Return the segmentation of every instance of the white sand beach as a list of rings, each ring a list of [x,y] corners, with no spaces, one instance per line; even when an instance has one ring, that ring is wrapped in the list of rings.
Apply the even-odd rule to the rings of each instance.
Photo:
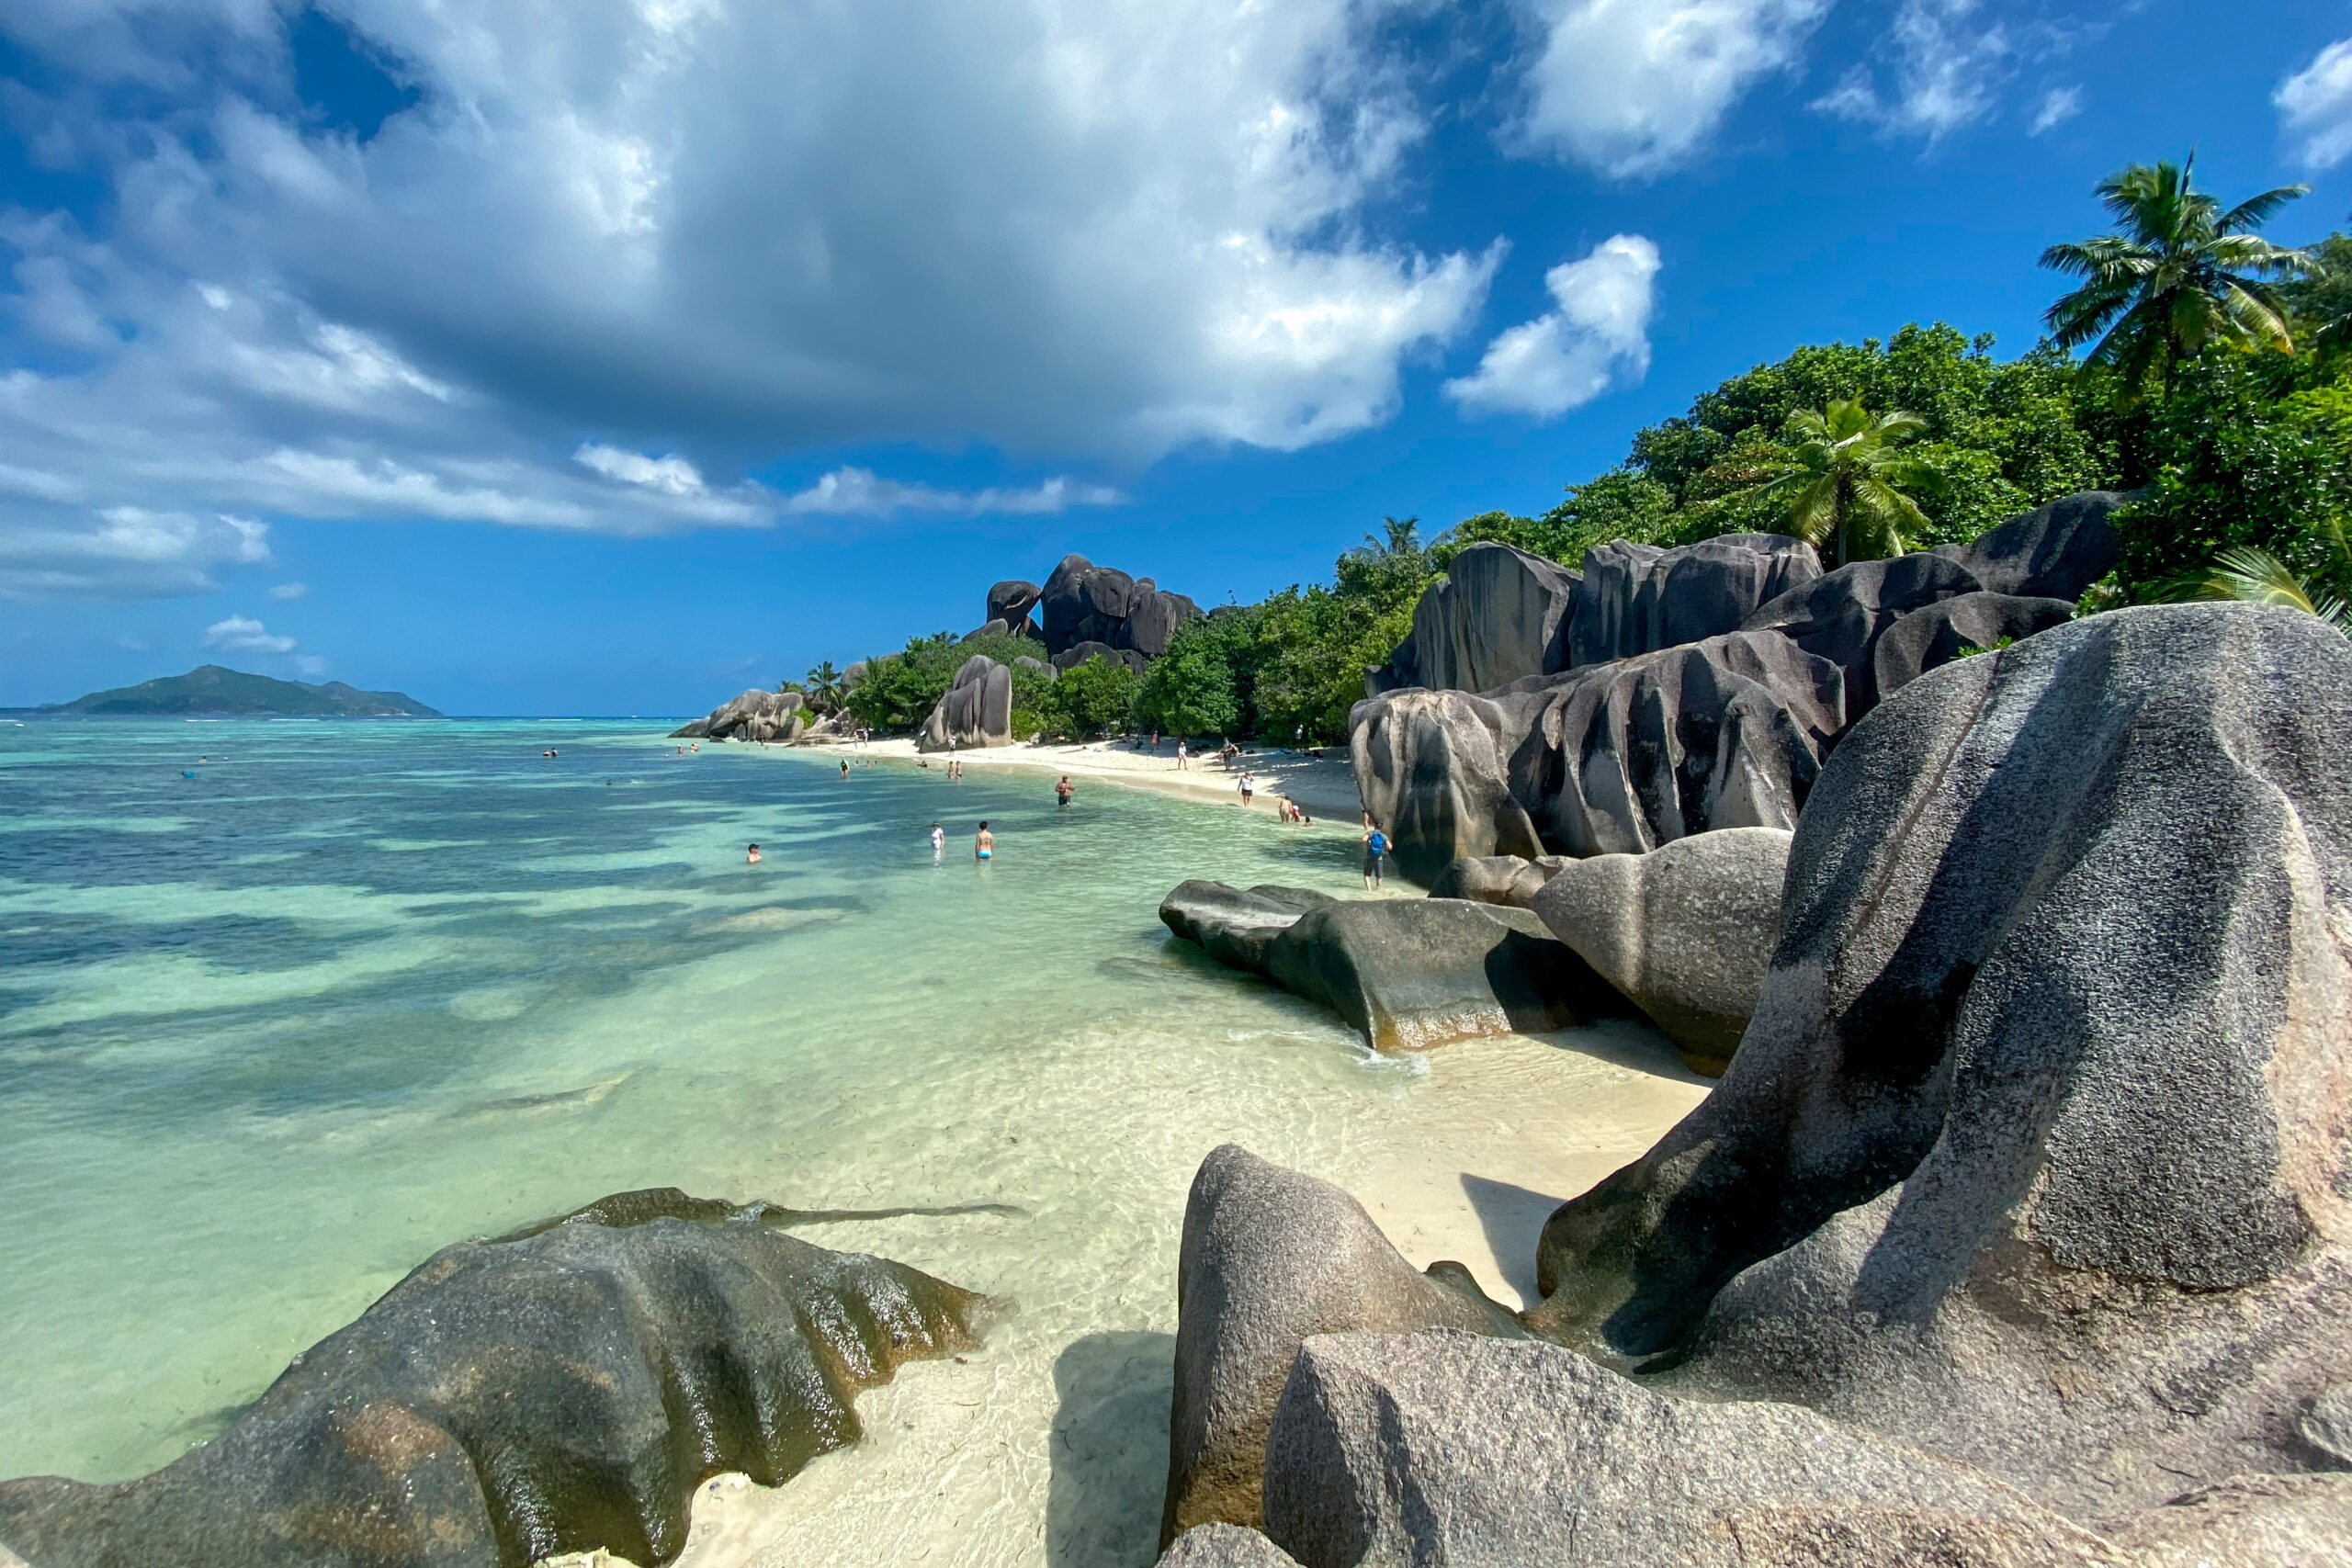
[[[1288,795],[1311,818],[1355,824],[1362,807],[1346,750],[1324,747],[1317,755],[1283,750],[1248,750],[1228,767],[1215,756],[1192,758],[1180,768],[1172,741],[1164,739],[1156,750],[1125,741],[1012,746],[959,750],[952,755],[969,770],[1007,769],[1069,775],[1073,781],[1103,781],[1214,803],[1240,804],[1238,785],[1245,772],[1253,776],[1256,809],[1271,812],[1277,795]],[[790,750],[943,767],[949,753],[919,753],[911,739],[899,738],[862,744],[825,742],[795,746]]]

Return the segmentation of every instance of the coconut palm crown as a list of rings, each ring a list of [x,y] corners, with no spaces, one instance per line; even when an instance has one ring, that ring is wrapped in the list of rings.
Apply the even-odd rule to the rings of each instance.
[[[1792,469],[1746,492],[1782,504],[1792,531],[1817,547],[1834,546],[1835,564],[1904,553],[1907,539],[1929,526],[1914,495],[1934,496],[1943,488],[1940,475],[1900,445],[1927,427],[1921,416],[1902,410],[1874,416],[1857,400],[1837,400],[1823,410],[1800,410],[1790,417],[1783,437],[1794,442]]]
[[[2135,395],[2154,373],[2168,382],[2173,367],[2218,342],[2286,350],[2292,346],[2283,299],[2267,279],[2290,275],[2311,265],[2303,253],[2263,240],[2253,231],[2309,188],[2299,184],[2267,190],[2224,211],[2216,198],[2193,188],[2193,154],[2182,164],[2133,164],[2102,181],[2096,192],[2122,231],[2047,248],[2041,265],[2086,280],[2044,313],[2055,343],[2068,350],[2093,342],[2087,362],[2117,373],[2127,397]]]

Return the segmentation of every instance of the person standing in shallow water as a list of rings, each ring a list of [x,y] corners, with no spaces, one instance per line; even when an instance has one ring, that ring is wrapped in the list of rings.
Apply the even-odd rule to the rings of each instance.
[[[748,846],[746,864],[757,864],[761,863],[762,857],[760,847],[757,843],[752,843]]]
[[[1070,806],[1073,790],[1069,775],[1062,775],[1056,785],[1056,795],[1059,808],[1067,809]]]
[[[844,759],[841,761],[840,770],[840,777],[845,782],[849,776],[850,770],[848,760]]]
[[[935,821],[931,827],[929,834],[930,841],[934,852],[935,859],[943,855],[945,837],[942,826]]]
[[[1383,859],[1389,849],[1386,836],[1375,824],[1367,812],[1363,818],[1364,852],[1363,873],[1364,886],[1368,890],[1380,890],[1383,883]]]
[[[975,840],[976,860],[982,862],[991,861],[993,855],[994,837],[984,819],[979,823]]]

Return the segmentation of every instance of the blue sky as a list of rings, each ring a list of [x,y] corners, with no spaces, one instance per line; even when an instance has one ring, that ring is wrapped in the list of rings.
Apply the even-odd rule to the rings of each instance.
[[[2043,244],[2097,231],[2091,184],[2120,164],[2197,152],[2202,182],[2229,198],[2294,179],[2315,187],[2271,232],[2299,242],[2342,224],[2352,201],[2352,6],[1927,0],[1284,0],[1279,5],[1148,0],[872,0],[856,6],[673,0],[16,0],[0,20],[0,705],[53,701],[214,660],[266,673],[403,690],[453,713],[594,715],[701,712],[742,687],[978,623],[986,586],[1080,552],[1212,603],[1328,577],[1331,558],[1392,513],[1438,527],[1488,508],[1540,511],[1702,389],[1793,346],[1941,318],[2022,352],[2057,281],[2034,265]]]

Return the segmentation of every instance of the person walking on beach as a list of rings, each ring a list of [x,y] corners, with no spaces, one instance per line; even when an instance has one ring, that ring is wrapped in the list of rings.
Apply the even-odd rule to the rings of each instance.
[[[1177,741],[1175,756],[1177,768],[1181,771],[1187,769],[1188,750],[1186,743],[1181,739]]]
[[[929,836],[936,859],[944,855],[944,835],[942,826],[935,821],[931,827]]]
[[[1245,770],[1240,779],[1238,787],[1242,805],[1247,808],[1251,805],[1254,794],[1254,775]]]
[[[982,862],[991,861],[993,853],[994,840],[987,823],[984,819],[979,823],[975,840],[976,860]]]
[[[1364,887],[1369,891],[1380,890],[1383,883],[1382,861],[1389,848],[1387,837],[1374,823],[1367,812],[1363,818],[1364,831],[1363,837],[1365,852],[1363,869]]]
[[[1070,805],[1072,795],[1072,787],[1069,775],[1062,775],[1057,784],[1056,794],[1058,807],[1066,810]]]

